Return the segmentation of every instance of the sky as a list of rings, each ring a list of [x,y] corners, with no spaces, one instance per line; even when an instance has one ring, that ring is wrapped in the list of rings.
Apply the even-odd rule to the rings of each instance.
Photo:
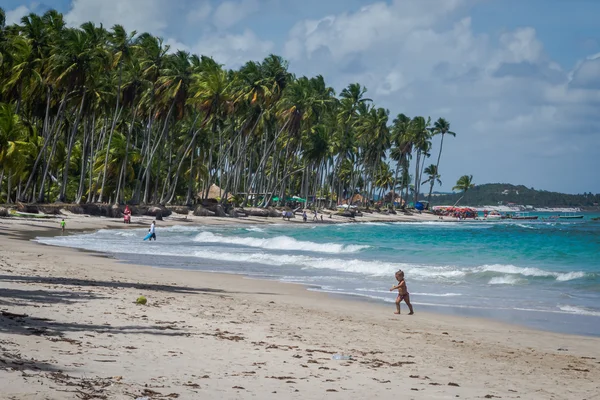
[[[285,0],[58,0],[32,1],[2,0],[10,24],[30,12],[42,13],[51,7],[63,13],[69,25],[76,26],[91,20],[108,28],[120,23],[128,29],[160,36],[173,48],[213,57],[228,68],[236,68],[248,60],[261,60],[273,52],[289,60],[291,72],[312,77],[320,73],[338,93],[350,83],[358,82],[368,89],[367,95],[378,106],[388,108],[392,117],[400,113],[447,119],[457,136],[445,138],[440,168],[444,190],[449,191],[461,175],[473,174],[475,183],[512,183],[540,189],[570,193],[600,192],[600,26],[597,22],[600,6],[599,0],[305,0],[301,1]],[[433,155],[439,151],[439,137],[434,139]]]

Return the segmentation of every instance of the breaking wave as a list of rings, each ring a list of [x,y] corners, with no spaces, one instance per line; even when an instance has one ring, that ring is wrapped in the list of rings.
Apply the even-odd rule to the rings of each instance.
[[[200,232],[193,240],[198,243],[207,243],[232,244],[242,246],[272,250],[283,250],[300,251],[324,253],[336,254],[345,253],[355,253],[370,247],[362,245],[346,245],[334,243],[318,243],[307,241],[300,241],[288,236],[279,236],[271,238],[260,238],[248,237],[226,236],[219,235],[211,232]]]

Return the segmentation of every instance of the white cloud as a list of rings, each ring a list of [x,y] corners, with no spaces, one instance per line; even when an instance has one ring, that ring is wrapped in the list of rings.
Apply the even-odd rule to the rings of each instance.
[[[140,33],[145,32],[149,32],[155,34],[163,34],[168,25],[168,20],[173,2],[168,0],[129,0],[125,1],[117,0],[106,0],[102,1],[92,0],[73,0],[72,7],[65,17],[66,22],[71,25],[77,26],[86,22],[91,21],[102,24],[109,28],[116,24],[122,25],[129,30],[136,30]]]
[[[209,1],[204,1],[188,12],[187,17],[187,21],[192,23],[206,20],[210,15],[212,11],[212,7]]]
[[[287,1],[277,0],[104,0],[73,0],[71,9],[65,16],[69,24],[76,25],[91,20],[109,28],[116,23],[123,24],[127,30],[147,31],[164,37],[173,50],[181,49],[213,57],[228,67],[237,67],[249,60],[260,60],[273,51],[290,59],[293,73],[310,75],[322,74],[338,91],[351,82],[359,82],[369,89],[367,96],[375,100],[376,105],[389,108],[393,117],[398,113],[448,118],[459,137],[445,141],[441,167],[442,179],[450,188],[455,178],[466,173],[475,173],[477,182],[506,181],[551,189],[581,187],[598,179],[591,171],[600,169],[600,159],[589,150],[600,147],[600,54],[582,60],[572,68],[563,68],[545,52],[544,45],[534,27],[523,27],[494,34],[475,30],[471,6],[484,4],[486,0],[328,0],[321,7],[339,12],[319,15],[320,3],[312,0],[310,11],[299,4],[291,16]],[[9,20],[17,20],[28,11],[24,5],[8,13]],[[313,15],[311,19],[302,19],[301,12]],[[371,3],[355,10],[355,5]]]
[[[259,4],[257,0],[243,0],[239,1],[225,1],[221,3],[215,11],[214,16],[214,24],[216,28],[225,29],[232,27],[259,9]]]
[[[562,177],[580,175],[582,161],[600,167],[597,156],[585,158],[585,150],[597,145],[600,139],[600,57],[592,57],[579,63],[571,72],[565,71],[546,54],[534,28],[524,27],[502,33],[495,37],[473,31],[471,18],[468,14],[470,1],[430,0],[426,1],[398,0],[391,3],[374,3],[355,12],[325,16],[317,20],[299,21],[291,30],[284,47],[284,55],[290,58],[295,72],[310,74],[322,73],[338,90],[352,82],[359,82],[371,90],[366,95],[375,99],[376,104],[390,108],[392,115],[402,112],[412,115],[426,115],[448,118],[459,137],[445,142],[445,155],[442,159],[441,172],[450,188],[454,178],[467,172],[481,175],[477,181],[489,182],[500,176],[499,180],[552,188],[557,186],[557,177],[544,172],[543,168],[531,169],[531,156],[553,164],[555,157],[569,158],[576,154],[582,155],[575,163],[563,163]]]
[[[22,5],[12,10],[6,11],[6,25],[10,25],[20,23],[22,17],[26,16],[27,15],[32,12],[27,6],[23,5]]]
[[[261,41],[251,30],[246,30],[240,34],[226,34],[218,36],[203,37],[199,42],[192,46],[192,52],[199,54],[208,55],[214,58],[217,62],[222,63],[231,68],[237,67],[250,60],[260,60],[266,57],[269,53],[273,51],[274,44],[269,41]]]
[[[237,66],[251,59],[260,59],[268,55],[273,50],[274,44],[270,41],[262,40],[250,29],[235,33],[226,30],[258,10],[260,5],[257,0],[225,1],[214,10],[209,0],[183,0],[176,2],[169,0],[107,0],[100,2],[93,0],[74,0],[71,9],[66,15],[66,22],[76,26],[88,21],[101,23],[108,28],[115,24],[122,24],[128,31],[135,30],[139,33],[146,32],[164,37],[172,52],[179,50],[185,50],[201,55],[210,56],[229,67]],[[216,31],[211,25],[220,26]]]

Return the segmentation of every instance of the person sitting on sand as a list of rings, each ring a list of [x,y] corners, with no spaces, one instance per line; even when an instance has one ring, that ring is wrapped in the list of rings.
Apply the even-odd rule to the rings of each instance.
[[[409,293],[407,289],[406,283],[404,279],[404,271],[400,270],[396,272],[395,276],[399,284],[390,289],[390,291],[398,290],[399,293],[395,302],[397,311],[396,310],[395,314],[401,314],[400,303],[404,300],[408,307],[410,311],[408,315],[413,315],[414,313],[412,305],[410,301]]]

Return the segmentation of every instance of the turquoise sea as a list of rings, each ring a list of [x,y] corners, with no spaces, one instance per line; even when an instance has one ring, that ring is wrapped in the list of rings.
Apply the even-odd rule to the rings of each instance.
[[[393,302],[396,295],[387,291],[394,283],[394,272],[399,269],[405,270],[407,283],[416,312],[424,310],[467,316],[486,317],[552,331],[600,336],[600,221],[591,221],[596,215],[587,214],[584,220],[554,220],[477,222],[370,223],[337,225],[321,224],[283,224],[252,226],[204,227],[179,226],[157,229],[158,241],[149,243],[141,241],[148,229],[120,230],[101,230],[95,233],[36,239],[43,243],[110,253],[120,260],[167,268],[223,272],[309,285],[309,289],[359,297],[369,301]]]

